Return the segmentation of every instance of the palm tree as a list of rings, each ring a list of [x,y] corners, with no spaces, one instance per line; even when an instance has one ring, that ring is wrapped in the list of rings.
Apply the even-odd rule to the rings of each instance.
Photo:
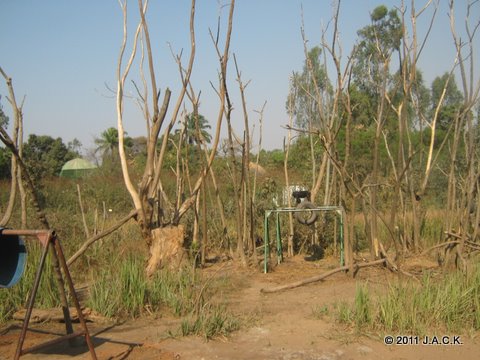
[[[103,160],[108,159],[108,158],[112,161],[118,157],[118,147],[119,141],[117,128],[111,127],[101,133],[101,137],[94,140],[97,147],[94,153],[101,152]],[[132,138],[126,136],[124,142],[125,147],[128,148],[132,147],[133,143]]]
[[[211,127],[208,123],[208,121],[203,115],[199,114],[195,115],[194,113],[190,113],[186,118],[186,134],[187,140],[189,144],[200,143],[204,140],[207,144],[211,142],[211,136],[207,129],[211,129]]]
[[[101,133],[101,137],[94,140],[94,141],[97,146],[95,153],[100,152],[102,153],[102,158],[105,160],[108,156],[112,161],[118,152],[118,131],[115,127],[110,127]]]

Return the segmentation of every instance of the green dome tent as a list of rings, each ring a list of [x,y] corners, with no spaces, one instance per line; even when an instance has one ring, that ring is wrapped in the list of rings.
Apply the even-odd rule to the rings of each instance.
[[[92,172],[92,170],[97,168],[97,166],[86,160],[81,158],[75,158],[65,163],[61,170],[60,175],[61,177],[74,178],[78,178],[87,175]]]

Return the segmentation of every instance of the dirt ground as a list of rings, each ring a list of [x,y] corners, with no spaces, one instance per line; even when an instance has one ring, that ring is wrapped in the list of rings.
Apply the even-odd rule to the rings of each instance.
[[[268,294],[260,293],[261,289],[288,283],[325,272],[338,266],[335,259],[326,259],[316,262],[306,262],[301,256],[287,260],[267,274],[252,270],[239,270],[233,263],[215,264],[204,272],[228,274],[239,289],[225,296],[229,310],[247,319],[242,329],[229,337],[209,341],[195,336],[171,338],[167,332],[178,329],[179,319],[164,317],[147,317],[119,324],[88,322],[89,332],[93,336],[97,359],[153,359],[167,360],[176,359],[233,359],[323,360],[376,359],[433,359],[437,360],[458,359],[480,359],[480,344],[479,333],[469,334],[456,334],[433,333],[429,336],[448,336],[451,343],[457,335],[461,345],[385,345],[383,336],[377,334],[357,335],[354,329],[344,328],[332,320],[333,305],[342,301],[352,301],[357,283],[367,281],[375,291],[382,291],[394,275],[385,270],[377,268],[362,268],[354,279],[343,273],[338,273],[323,281],[281,292]],[[91,359],[87,346],[70,347],[67,341],[24,356],[21,359]],[[13,359],[20,330],[14,324],[0,330],[0,360]],[[62,333],[62,324],[45,323],[33,326],[27,334],[25,347],[44,342],[52,337],[52,333]],[[322,317],[320,309],[328,309]],[[404,334],[390,334],[395,336]]]

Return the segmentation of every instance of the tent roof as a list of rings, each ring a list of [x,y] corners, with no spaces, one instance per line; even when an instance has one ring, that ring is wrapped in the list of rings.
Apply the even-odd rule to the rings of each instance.
[[[96,166],[90,162],[84,159],[80,158],[75,158],[65,163],[63,167],[62,166],[62,171],[67,170],[79,170],[92,169],[96,168]]]

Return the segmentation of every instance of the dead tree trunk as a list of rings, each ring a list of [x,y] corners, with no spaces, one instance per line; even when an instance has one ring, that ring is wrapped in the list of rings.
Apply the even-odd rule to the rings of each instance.
[[[138,8],[140,19],[135,32],[129,57],[123,66],[127,44],[127,12],[126,1],[120,3],[124,19],[122,47],[120,51],[117,69],[117,124],[119,136],[119,150],[122,172],[125,185],[133,201],[135,209],[138,213],[136,219],[145,240],[150,249],[151,255],[147,272],[152,273],[157,266],[170,262],[177,263],[183,258],[183,227],[179,226],[180,220],[187,211],[195,204],[203,182],[207,175],[215,157],[218,144],[225,103],[226,89],[226,74],[234,6],[234,0],[230,4],[229,23],[225,40],[224,54],[219,56],[221,68],[220,88],[218,92],[220,101],[219,112],[213,145],[205,165],[191,189],[190,193],[183,199],[178,192],[183,189],[181,173],[177,170],[177,184],[176,205],[169,217],[163,215],[161,224],[152,220],[160,218],[154,216],[156,209],[154,205],[163,203],[158,198],[162,188],[161,177],[163,166],[163,162],[171,130],[178,119],[190,82],[196,50],[195,33],[195,0],[191,1],[190,20],[190,53],[187,66],[183,67],[180,56],[176,56],[182,86],[180,90],[169,122],[163,127],[170,101],[171,92],[167,88],[165,92],[162,107],[159,103],[159,90],[156,77],[151,43],[148,25],[146,19],[147,3],[142,0],[138,0]],[[148,72],[141,70],[140,75],[145,88],[143,94],[139,94],[140,102],[147,125],[147,155],[146,164],[140,184],[136,188],[132,183],[124,147],[124,100],[125,84],[137,53],[139,38],[142,42],[142,60],[145,50],[148,67]],[[163,128],[163,140],[159,152],[157,148],[158,138]],[[173,241],[168,237],[170,232],[174,233]],[[149,82],[144,78],[144,74],[148,74]]]

